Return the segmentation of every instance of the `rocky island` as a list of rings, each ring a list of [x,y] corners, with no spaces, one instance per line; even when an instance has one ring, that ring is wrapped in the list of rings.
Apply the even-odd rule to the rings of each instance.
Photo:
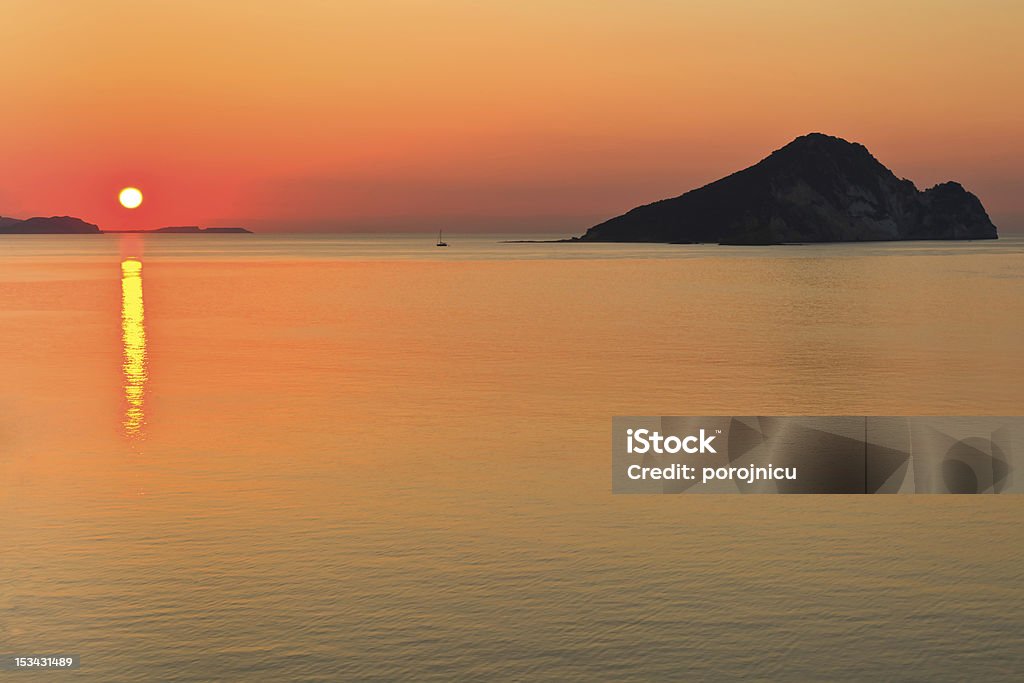
[[[67,216],[35,217],[24,220],[0,216],[0,234],[101,234],[101,230],[97,225],[89,223],[78,218]]]
[[[997,231],[978,198],[955,182],[946,182],[920,192],[911,180],[901,179],[874,158],[864,146],[818,132],[798,137],[757,164],[677,197],[642,206],[593,227],[572,241],[612,242],[714,243],[740,245],[857,241],[997,239]]]
[[[98,226],[78,218],[67,216],[35,217],[24,220],[0,216],[0,235],[7,234],[115,234],[126,233],[165,234],[169,233],[202,234],[248,233],[252,232],[242,227],[210,227],[204,228],[197,226],[174,226],[149,230],[103,231]]]

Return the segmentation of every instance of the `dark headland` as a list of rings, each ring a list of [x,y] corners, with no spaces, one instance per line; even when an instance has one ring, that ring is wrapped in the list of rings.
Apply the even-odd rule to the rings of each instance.
[[[997,239],[997,231],[978,198],[955,182],[946,182],[920,192],[912,181],[899,178],[874,158],[864,146],[817,132],[799,137],[752,166],[680,196],[641,206],[593,227],[573,241],[612,242],[713,243],[740,245],[869,241]]]
[[[247,229],[239,227],[216,227],[202,228],[198,226],[176,226],[147,230],[103,231],[98,226],[77,218],[68,216],[36,217],[22,220],[0,216],[0,234],[110,234],[131,233],[160,234],[175,233],[198,234],[250,233]]]
[[[51,217],[35,217],[23,220],[5,217],[0,217],[0,234],[101,234],[101,230],[97,225],[89,223],[78,218],[67,216],[55,216]]]

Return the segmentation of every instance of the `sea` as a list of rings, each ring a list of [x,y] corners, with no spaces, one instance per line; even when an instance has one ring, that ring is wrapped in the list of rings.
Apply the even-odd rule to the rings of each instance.
[[[76,655],[80,669],[25,676],[26,680],[175,681],[615,680],[1011,681],[1024,672],[1024,496],[624,496],[611,493],[611,420],[616,415],[1021,415],[1024,401],[1024,236],[974,242],[923,242],[749,247],[512,242],[553,236],[451,234],[439,249],[433,235],[154,235],[0,236],[0,654]]]

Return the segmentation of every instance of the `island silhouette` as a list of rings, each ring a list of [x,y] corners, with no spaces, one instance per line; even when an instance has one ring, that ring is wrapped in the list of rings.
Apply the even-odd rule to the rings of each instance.
[[[102,230],[96,225],[75,217],[68,216],[34,217],[25,220],[0,216],[0,235],[5,234],[105,234],[138,233],[150,234],[171,233],[205,234],[216,233],[252,233],[243,227],[210,227],[204,228],[197,226],[173,226],[147,230],[140,229],[124,230]]]
[[[24,220],[0,216],[0,234],[101,234],[102,232],[98,226],[77,218],[68,216],[36,217],[29,218]]]
[[[977,197],[955,182],[944,182],[922,192],[909,180],[900,178],[875,159],[863,145],[818,132],[798,137],[757,164],[682,195],[641,206],[595,226],[570,241],[615,242],[708,243],[747,245],[818,242],[997,239],[997,230]]]

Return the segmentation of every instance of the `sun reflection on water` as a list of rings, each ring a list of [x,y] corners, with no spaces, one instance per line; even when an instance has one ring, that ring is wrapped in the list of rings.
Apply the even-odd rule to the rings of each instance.
[[[145,386],[147,379],[147,357],[142,284],[142,262],[133,258],[127,258],[121,264],[122,306],[123,382],[126,407],[122,424],[125,434],[131,438],[141,438],[144,422],[144,406]]]

